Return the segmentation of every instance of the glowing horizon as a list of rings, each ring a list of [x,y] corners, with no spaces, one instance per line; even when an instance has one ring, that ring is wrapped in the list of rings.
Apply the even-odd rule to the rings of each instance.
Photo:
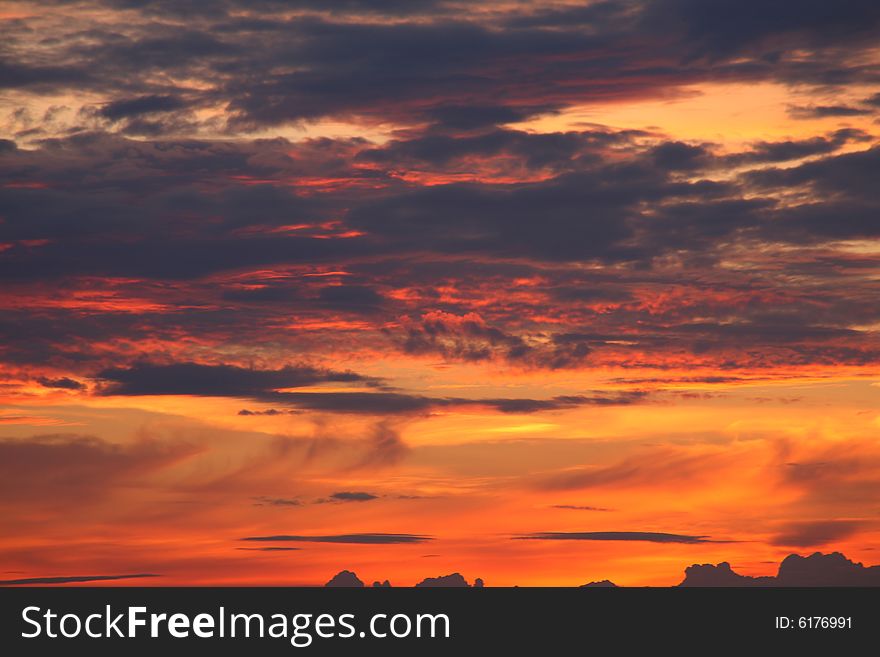
[[[286,10],[227,1],[211,9],[166,2],[125,9],[92,0],[70,4],[8,3],[0,19],[7,35],[0,116],[0,579],[157,573],[137,585],[322,584],[342,569],[399,586],[457,571],[493,586],[577,585],[605,578],[630,587],[677,585],[688,565],[728,561],[741,575],[772,575],[785,555],[836,551],[865,564],[880,563],[880,370],[880,226],[875,182],[880,164],[880,59],[876,46],[880,12],[860,2],[830,20],[819,11],[762,23],[760,2],[724,3],[713,18],[695,2],[493,3],[296,3]]]

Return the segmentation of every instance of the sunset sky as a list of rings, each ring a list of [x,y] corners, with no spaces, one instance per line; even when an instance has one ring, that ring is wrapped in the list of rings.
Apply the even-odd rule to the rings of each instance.
[[[772,575],[785,554],[839,551],[864,564],[880,564],[880,8],[876,0],[669,0],[574,2],[399,0],[57,1],[0,5],[0,579],[151,574],[148,585],[321,585],[342,568],[399,586],[458,571],[489,586],[574,585],[608,578],[620,585],[677,585],[689,564],[728,561],[741,575]]]

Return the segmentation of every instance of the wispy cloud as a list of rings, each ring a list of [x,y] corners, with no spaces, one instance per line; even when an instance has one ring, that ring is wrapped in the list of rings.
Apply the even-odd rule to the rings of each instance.
[[[513,538],[522,540],[577,541],[640,541],[660,543],[678,543],[691,544],[716,542],[705,536],[698,536],[666,533],[648,532],[623,532],[612,531],[608,532],[541,532],[522,535]]]
[[[142,573],[136,574],[110,575],[68,576],[46,577],[39,577],[5,580],[0,580],[0,585],[18,585],[41,584],[54,585],[72,583],[81,583],[135,579],[160,577],[156,574]]]
[[[433,540],[432,536],[408,534],[380,533],[356,533],[354,534],[320,535],[278,535],[245,537],[240,540],[259,542],[302,542],[325,543],[368,544],[402,544],[423,543]]]

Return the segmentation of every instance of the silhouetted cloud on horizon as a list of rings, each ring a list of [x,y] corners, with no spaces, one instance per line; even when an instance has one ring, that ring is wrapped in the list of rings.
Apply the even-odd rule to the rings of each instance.
[[[685,578],[678,586],[687,587],[768,587],[772,586],[817,587],[880,586],[880,566],[865,567],[860,563],[851,561],[841,553],[837,552],[826,554],[816,552],[806,557],[795,554],[789,555],[781,562],[776,576],[753,577],[740,575],[733,571],[728,561],[716,565],[706,564],[694,564],[686,569]]]
[[[324,586],[330,587],[362,588],[365,586],[363,581],[360,580],[354,572],[347,570],[342,570],[331,578]]]
[[[716,564],[694,564],[686,568],[684,580],[675,587],[817,587],[880,586],[880,565],[867,567],[860,563],[851,561],[839,552],[825,554],[816,552],[806,557],[791,553],[780,563],[777,575],[754,577],[741,575],[733,571],[728,561]],[[439,587],[466,587],[471,586],[461,574],[457,572],[446,576],[428,577],[413,586],[422,588]],[[342,570],[325,586],[365,586],[352,571]],[[579,588],[618,588],[612,581],[606,579],[593,581],[579,586]],[[479,588],[484,586],[482,578],[476,578],[472,587]],[[373,587],[390,586],[386,579],[384,583],[374,582]]]

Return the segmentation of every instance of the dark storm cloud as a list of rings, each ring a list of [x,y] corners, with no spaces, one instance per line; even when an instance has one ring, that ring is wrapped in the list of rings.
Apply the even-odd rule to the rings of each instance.
[[[535,134],[511,129],[499,129],[464,135],[429,133],[414,139],[392,141],[382,147],[362,151],[356,156],[357,161],[394,165],[399,167],[402,163],[425,164],[443,167],[468,158],[490,158],[502,155],[519,159],[528,168],[549,168],[560,170],[593,163],[603,149],[611,147],[623,148],[629,146],[634,139],[643,135],[637,131],[586,130],[577,132]]]
[[[568,302],[575,301],[593,303],[630,301],[632,299],[631,292],[621,287],[615,287],[611,284],[606,284],[600,287],[596,285],[590,286],[561,285],[549,291],[556,300]],[[584,340],[593,341],[597,339],[593,336],[583,336]],[[557,334],[559,339],[576,334]]]
[[[242,185],[237,178],[304,175],[301,167],[284,154],[285,141],[242,146],[203,142],[147,143],[97,136],[47,143],[38,151],[17,151],[0,163],[1,175],[30,185],[0,189],[0,208],[5,220],[0,226],[0,240],[15,246],[4,251],[0,273],[5,279],[24,280],[80,275],[117,275],[154,278],[187,279],[229,269],[278,263],[327,261],[374,251],[363,238],[331,239],[317,225],[328,220],[331,212],[338,213],[343,199],[307,198],[280,185]],[[273,226],[314,222],[315,228],[294,235],[271,233]],[[320,164],[308,175],[322,175]],[[117,248],[125,240],[126,249]]]
[[[730,155],[722,159],[725,163],[736,165],[782,162],[807,157],[832,153],[844,145],[851,142],[870,141],[871,137],[862,131],[854,129],[840,129],[825,137],[816,137],[798,140],[788,140],[773,142],[762,141],[754,143],[750,151]]]
[[[66,370],[76,374],[75,379],[89,378],[95,376],[95,368],[103,368],[119,362],[116,358],[108,359],[100,354],[103,344],[119,339],[139,341],[178,339],[182,331],[206,339],[213,339],[233,332],[238,340],[256,340],[262,327],[251,323],[255,318],[241,309],[232,315],[227,310],[207,309],[197,306],[189,309],[176,308],[173,312],[116,313],[81,313],[67,309],[39,312],[20,310],[0,310],[0,340],[4,345],[4,361],[12,363],[29,364],[39,368],[50,367],[57,371]]]
[[[747,181],[759,185],[778,186],[811,185],[818,191],[847,197],[853,201],[862,202],[866,207],[876,203],[875,198],[868,193],[872,190],[872,183],[880,169],[880,147],[875,146],[868,149],[838,155],[804,163],[796,167],[785,169],[774,168],[747,173]],[[832,208],[837,199],[823,202]]]
[[[100,69],[112,76],[131,74],[141,79],[156,71],[190,72],[197,75],[200,68],[210,62],[218,68],[230,63],[231,58],[246,55],[243,44],[222,38],[206,29],[207,25],[176,25],[163,25],[160,29],[140,31],[136,38],[123,40],[111,39],[104,43],[99,41],[76,48],[72,51],[82,57],[109,59],[98,63]]]
[[[231,99],[230,109],[246,124],[275,124],[298,119],[311,119],[330,114],[377,114],[381,105],[398,116],[419,119],[424,114],[417,101],[427,96],[440,97],[443,105],[459,104],[467,98],[470,104],[488,104],[499,99],[502,88],[517,96],[509,78],[493,76],[492,71],[511,58],[531,57],[551,79],[571,78],[565,68],[556,71],[542,59],[583,49],[599,49],[604,41],[571,31],[552,33],[497,30],[469,21],[442,21],[381,24],[375,23],[344,23],[325,20],[301,20],[287,27],[285,46],[274,40],[266,57],[278,57],[285,51],[311,63],[308,69],[264,75],[258,82],[242,78],[230,81],[222,93]],[[549,84],[536,76],[531,77],[548,92],[547,106],[559,104]],[[598,90],[601,84],[592,85],[583,78],[582,85],[585,95],[591,87]],[[533,102],[513,101],[509,105],[535,106]],[[423,118],[430,121],[436,114],[429,108]],[[452,51],[447,47],[450,42],[457,45]],[[588,64],[581,67],[589,70],[594,68]],[[607,71],[596,72],[604,78]]]
[[[507,398],[438,398],[406,393],[377,391],[321,392],[278,391],[277,389],[303,387],[326,382],[353,383],[375,388],[380,384],[377,380],[350,372],[326,370],[305,366],[289,366],[276,370],[257,370],[228,365],[204,365],[195,363],[157,364],[141,362],[126,368],[110,368],[100,371],[95,377],[101,384],[98,394],[128,396],[151,395],[192,395],[251,398],[266,401],[287,403],[300,409],[329,412],[383,415],[426,413],[434,409],[470,406],[486,407],[502,413],[530,413],[588,406],[623,405],[638,403],[646,400],[646,393],[636,391],[607,395],[579,395],[557,396],[549,399]],[[271,412],[255,412],[246,410],[238,415],[276,414]]]
[[[223,299],[226,300],[241,303],[265,303],[288,302],[302,298],[300,290],[294,287],[282,285],[267,285],[259,288],[231,289],[224,290],[222,294]]]
[[[501,105],[442,105],[424,112],[426,117],[444,128],[468,130],[506,124],[522,121],[535,115],[552,113],[555,108],[551,106],[523,107],[512,107]]]
[[[0,356],[9,388],[34,386],[104,395],[195,395],[228,397],[242,420],[309,412],[364,414],[373,425],[348,469],[392,467],[411,455],[395,424],[439,412],[558,413],[650,402],[645,391],[546,391],[547,398],[449,398],[429,387],[415,393],[358,373],[285,363],[309,353],[320,364],[387,355],[387,371],[403,351],[412,369],[466,362],[468,370],[590,369],[600,372],[652,369],[652,376],[617,377],[614,385],[726,384],[756,380],[754,372],[722,377],[717,372],[770,369],[880,363],[875,259],[837,242],[877,238],[879,151],[866,133],[797,123],[797,138],[751,143],[741,152],[658,133],[582,124],[582,129],[543,134],[516,123],[566,113],[573,108],[595,118],[630,101],[681,99],[715,85],[770,82],[799,93],[789,117],[824,120],[821,125],[869,124],[880,103],[876,52],[880,7],[875,0],[785,2],[781,0],[657,0],[579,3],[455,3],[427,0],[239,0],[85,1],[40,7],[5,23],[0,84],[9,100],[9,139],[0,141]],[[134,485],[197,452],[191,445],[145,441],[127,445],[65,434],[0,442],[0,489],[13,506],[79,507]],[[649,490],[715,476],[729,455],[652,448],[627,459],[550,472],[535,487],[556,492],[605,486]],[[854,456],[843,464],[818,456],[784,467],[783,482],[803,492],[814,513],[831,519],[841,500],[866,500],[877,492],[876,465]],[[303,549],[271,542],[405,544],[433,540],[428,535],[362,534],[251,536],[243,549],[265,552]],[[856,536],[861,522],[844,519],[781,524],[769,540],[776,545],[820,545]],[[517,539],[703,544],[709,537],[650,532],[541,532]],[[253,497],[261,514],[297,516],[298,498]],[[370,512],[374,493],[341,490],[331,498]],[[383,133],[389,140],[309,138],[349,124],[351,134]],[[242,367],[251,355],[263,362],[282,354],[271,368]],[[40,108],[66,102],[68,120]],[[268,133],[297,134],[297,140],[251,138]]]
[[[328,220],[327,206],[313,196],[299,195],[288,186],[301,177],[351,175],[372,179],[373,172],[353,172],[344,159],[354,151],[367,145],[364,139],[317,139],[294,143],[282,138],[249,140],[245,141],[181,139],[162,141],[131,140],[115,135],[91,131],[67,137],[41,140],[35,150],[19,150],[14,157],[2,162],[4,173],[13,177],[39,170],[40,180],[50,189],[130,192],[138,194],[153,193],[150,200],[171,202],[167,208],[170,213],[177,204],[187,213],[203,211],[224,218],[223,224],[231,226],[253,225],[253,212],[260,212],[259,223],[271,225],[304,218],[298,215],[306,213],[320,220]],[[95,180],[88,169],[102,168],[102,180]],[[100,200],[111,202],[118,197],[109,193]]]
[[[602,1],[579,5],[538,7],[519,15],[511,12],[505,19],[505,24],[511,27],[520,28],[555,28],[576,26],[580,28],[614,25],[621,21],[625,21],[632,17],[634,10],[637,14],[639,9],[637,3],[609,1]]]
[[[32,280],[38,278],[59,278],[66,272],[82,275],[127,275],[154,278],[187,279],[235,267],[257,266],[262,264],[287,262],[291,259],[324,260],[332,253],[341,254],[328,240],[296,239],[298,238],[230,240],[161,243],[157,241],[136,242],[125,250],[127,257],[109,240],[96,243],[78,245],[75,252],[57,243],[52,243],[29,254],[20,251],[11,253],[0,265],[0,275],[9,280]]]
[[[19,281],[79,275],[127,276],[184,280],[230,270],[294,262],[323,263],[367,256],[397,257],[426,249],[439,254],[479,253],[554,261],[646,262],[669,251],[705,250],[720,238],[780,236],[782,226],[793,226],[786,238],[795,242],[812,234],[784,215],[811,212],[810,206],[777,210],[773,198],[739,198],[742,188],[705,179],[689,183],[670,180],[670,171],[713,164],[706,148],[668,142],[652,148],[641,161],[630,134],[597,131],[541,135],[502,130],[474,137],[429,137],[373,150],[342,141],[326,143],[325,160],[310,158],[319,172],[326,165],[328,177],[365,175],[332,151],[349,147],[348,157],[389,157],[389,168],[413,146],[422,157],[444,160],[458,153],[519,153],[529,166],[575,170],[542,182],[514,184],[453,184],[414,189],[391,184],[383,191],[347,190],[313,196],[300,195],[279,184],[237,185],[236,178],[282,178],[301,175],[295,149],[282,140],[239,145],[182,142],[159,145],[97,136],[48,143],[39,151],[17,152],[0,166],[6,176],[49,187],[8,188],[0,191],[1,238],[10,244],[0,262],[0,275]],[[368,278],[339,285],[308,288],[298,283],[273,281],[261,286],[221,290],[225,300],[257,304],[284,303],[369,315],[390,309],[391,302]],[[733,155],[743,162],[775,161],[824,151],[862,137],[855,131],[842,131],[818,140],[758,144],[752,152]],[[814,162],[816,185],[844,178],[847,184],[869,176],[872,158],[853,153]],[[812,177],[805,167],[751,172],[742,181],[768,191]],[[364,234],[329,240],[316,226],[293,234],[269,232],[278,226],[341,217],[345,227]],[[621,163],[598,160],[583,154],[617,143],[634,157]],[[806,219],[803,224],[820,232],[842,223]],[[105,173],[99,186],[87,175],[95,166]],[[854,197],[848,209],[869,217],[872,207],[859,208]],[[851,168],[836,176],[821,169]],[[208,183],[220,188],[209,195],[202,190]],[[869,183],[857,198],[870,199]],[[652,217],[644,217],[645,205],[651,206]],[[848,223],[867,221],[854,216]]]
[[[678,543],[691,544],[715,542],[710,540],[705,536],[695,536],[665,533],[647,532],[542,532],[513,537],[522,540],[563,540],[586,541],[641,541],[661,543]]]
[[[19,585],[40,584],[55,585],[60,584],[93,582],[148,578],[159,577],[160,575],[148,573],[139,573],[137,574],[113,575],[68,576],[48,577],[41,577],[5,580],[0,580],[0,585]]]
[[[789,109],[789,113],[793,118],[804,119],[818,118],[839,117],[849,117],[869,115],[873,113],[873,110],[845,105],[812,105],[801,107],[793,107]]]
[[[285,401],[299,408],[317,411],[344,413],[356,413],[377,415],[422,414],[438,409],[473,406],[492,409],[502,413],[523,414],[576,408],[582,406],[602,406],[635,404],[646,400],[646,393],[636,391],[612,395],[576,395],[558,396],[546,399],[512,398],[472,398],[430,397],[412,394],[389,392],[311,392],[307,393],[287,392],[264,396],[280,401]]]
[[[372,380],[352,372],[324,370],[306,366],[289,366],[276,370],[257,370],[228,365],[204,365],[190,362],[163,365],[144,362],[125,368],[108,368],[98,373],[96,378],[106,383],[100,394],[109,395],[187,395],[255,397],[265,394],[274,389],[302,387],[324,382],[340,382],[370,384]]]
[[[356,533],[354,534],[345,534],[317,536],[297,535],[280,535],[247,537],[240,539],[244,541],[267,542],[304,542],[327,543],[360,544],[404,544],[423,543],[433,540],[433,537],[423,535],[409,534],[379,533]]]
[[[730,376],[701,376],[697,377],[650,377],[628,378],[615,378],[611,380],[616,383],[632,385],[697,383],[704,384],[722,384],[742,382],[746,382],[750,380],[742,377]]]
[[[380,311],[386,300],[383,296],[371,287],[354,285],[338,285],[321,288],[318,293],[318,304],[329,309],[357,313],[372,314]]]
[[[529,413],[544,410],[553,410],[593,405],[598,406],[631,405],[646,401],[648,394],[642,391],[630,391],[615,395],[601,396],[591,396],[577,395],[557,396],[547,400],[511,399],[483,400],[489,405],[493,406],[502,412],[513,413]]]
[[[880,227],[875,220],[880,204],[870,199],[849,201],[841,198],[833,201],[808,203],[781,211],[778,216],[778,222],[766,231],[772,235],[776,235],[794,243],[816,243],[825,240],[845,240],[877,237],[880,233]]]
[[[484,23],[441,19],[397,23],[388,25],[340,23],[329,20],[302,20],[277,29],[288,36],[283,45],[270,39],[266,59],[293,52],[301,60],[313,63],[309,69],[265,75],[259,82],[231,80],[222,93],[233,100],[231,106],[245,123],[268,124],[332,114],[376,114],[382,101],[398,116],[431,120],[437,113],[419,106],[418,100],[426,96],[440,97],[440,105],[488,105],[506,96],[513,111],[533,111],[535,97],[551,110],[570,104],[657,94],[662,86],[692,83],[718,75],[734,79],[793,79],[819,82],[871,76],[869,72],[847,61],[846,54],[825,52],[837,46],[866,47],[877,25],[877,12],[866,2],[854,2],[829,10],[813,2],[796,17],[779,2],[768,7],[726,1],[709,12],[702,3],[684,0],[673,3],[634,3],[610,10],[606,2],[591,8],[570,8],[568,15],[550,8],[542,23],[542,8],[527,8],[519,17],[515,11],[499,18],[487,16]],[[774,39],[810,53],[799,62],[785,62]],[[508,73],[510,62],[529,60],[528,75],[516,86]],[[531,100],[520,99],[523,81],[533,90]],[[457,44],[454,53],[444,47],[447,43]],[[754,20],[758,13],[772,20]],[[474,123],[466,117],[460,124]]]
[[[703,56],[715,59],[758,51],[772,53],[774,45],[779,46],[814,48],[870,42],[880,25],[880,8],[871,0],[843,0],[832,5],[821,0],[806,0],[798,4],[797,11],[793,11],[790,3],[785,0],[719,0],[710,4],[697,0],[656,0],[648,3],[643,18],[651,23],[646,29],[671,29],[685,37],[691,48],[691,56]]]
[[[477,318],[436,315],[423,317],[417,321],[406,323],[401,332],[386,331],[401,347],[404,352],[412,354],[437,354],[446,359],[476,362],[492,360],[502,360],[518,365],[556,369],[577,367],[585,361],[598,341],[582,335],[565,333],[552,335],[550,341],[543,340],[536,342],[486,324]]]
[[[794,242],[812,242],[830,238],[849,239],[872,237],[880,234],[875,218],[879,206],[874,193],[875,180],[880,168],[880,148],[875,146],[869,149],[837,155],[805,163],[789,169],[772,168],[747,174],[746,178],[750,183],[763,188],[801,186],[811,188],[820,198],[779,210],[775,214],[775,221],[764,229],[766,235]]]
[[[50,92],[75,86],[105,93],[113,100],[139,95],[174,96],[185,91],[202,103],[228,107],[235,125],[256,127],[331,116],[395,117],[405,122],[426,121],[461,128],[496,124],[569,106],[618,99],[658,96],[672,88],[708,80],[775,80],[824,84],[876,79],[876,69],[860,60],[858,54],[870,46],[880,23],[880,14],[871,0],[850,0],[830,5],[817,0],[801,3],[795,13],[783,0],[705,3],[694,0],[601,3],[571,7],[519,5],[506,10],[465,13],[439,2],[363,2],[353,0],[328,3],[170,3],[132,3],[125,14],[106,13],[94,25],[72,14],[72,6],[59,3],[72,17],[48,47],[55,61],[72,62],[63,68],[30,61],[19,45],[0,76],[7,86]],[[31,19],[21,19],[12,35],[25,44]],[[174,79],[203,82],[183,90]],[[390,20],[349,20],[367,14]],[[77,38],[89,27],[90,40]],[[289,17],[299,9],[308,15]]]
[[[208,3],[196,0],[98,0],[96,4],[112,8],[137,9],[150,16],[187,18],[202,17],[215,18],[225,16],[233,12],[252,11],[268,12],[286,10],[297,10],[334,13],[397,14],[402,15],[440,9],[447,3],[443,0],[218,0]],[[66,4],[72,0],[54,0],[58,4]]]
[[[287,402],[299,408],[322,412],[353,413],[380,415],[411,414],[427,413],[437,406],[447,405],[444,401],[418,395],[390,392],[353,392],[303,393],[290,392],[278,394],[273,398]]]
[[[104,238],[94,242],[81,240],[74,249],[55,240],[29,252],[24,249],[12,250],[0,265],[0,275],[6,279],[23,281],[44,278],[58,278],[71,273],[94,276],[102,275],[176,279],[190,279],[230,269],[292,262],[323,262],[367,252],[359,239],[339,240],[288,237],[253,237],[238,239],[229,236],[218,239],[182,239],[163,242],[153,239],[135,240],[120,251],[117,242]],[[63,236],[66,228],[53,235],[56,239]]]
[[[653,249],[655,253],[674,249],[678,245],[694,252],[702,248],[708,253],[726,240],[758,236],[762,226],[768,222],[776,205],[775,199],[757,196],[752,198],[695,198],[659,205],[653,218],[649,222],[652,229],[645,243],[645,249]]]
[[[802,318],[796,315],[781,314],[775,315],[768,314],[750,321],[736,322],[728,324],[700,323],[680,324],[675,330],[685,333],[735,339],[749,343],[787,343],[813,339],[820,340],[835,338],[852,338],[859,334],[857,330],[837,326],[803,325]]]
[[[719,4],[720,22],[695,1],[595,4],[584,7],[525,6],[463,18],[433,3],[357,9],[393,13],[400,21],[344,20],[335,11],[355,4],[311,5],[307,16],[277,16],[282,4],[262,3],[243,18],[233,2],[206,11],[191,3],[133,4],[125,26],[111,14],[83,40],[73,16],[47,48],[72,71],[68,80],[32,75],[47,59],[27,61],[29,19],[15,22],[15,54],[6,65],[20,71],[23,87],[48,93],[69,85],[97,95],[81,118],[91,130],[3,149],[0,177],[11,182],[0,190],[0,276],[25,299],[39,282],[51,281],[59,297],[78,295],[104,277],[129,281],[113,292],[168,306],[163,310],[122,313],[66,310],[60,297],[37,318],[9,308],[0,317],[5,362],[47,365],[74,381],[94,373],[104,340],[178,340],[181,334],[203,336],[207,343],[257,339],[289,347],[306,333],[293,318],[319,315],[387,332],[393,346],[411,355],[559,370],[610,360],[626,368],[675,353],[713,358],[725,368],[830,362],[870,363],[878,356],[868,331],[850,327],[872,325],[870,290],[860,281],[842,282],[856,258],[833,252],[803,258],[788,252],[773,262],[790,275],[783,286],[768,269],[750,283],[726,265],[743,254],[876,236],[876,150],[838,153],[871,138],[852,128],[809,138],[755,143],[741,153],[724,154],[720,145],[674,141],[657,134],[590,125],[579,131],[543,134],[511,128],[511,122],[584,104],[649,97],[702,81],[868,82],[878,73],[861,52],[877,11],[862,2],[847,2],[828,13],[813,2],[787,20],[772,2],[767,23],[754,20],[752,2]],[[400,129],[383,145],[362,139],[169,139],[195,108],[224,108],[230,101],[240,127],[324,117],[379,119]],[[389,391],[285,396],[259,384],[235,393],[282,407],[361,413],[424,413],[437,408],[481,403],[504,413],[573,407],[572,400],[458,400]],[[482,324],[430,326],[421,318],[428,309],[463,317],[490,295],[498,296]],[[649,309],[650,285],[679,291],[687,303]],[[276,272],[275,268],[345,270],[338,281]],[[519,278],[541,279],[529,297],[497,293]],[[726,167],[749,167],[814,158],[797,166],[715,175]],[[716,293],[749,298],[735,304],[697,299],[724,278]],[[561,324],[557,333],[528,323],[548,308]],[[127,139],[99,131],[116,129],[164,136],[160,139]],[[788,321],[759,316],[762,308],[783,304]],[[682,267],[675,277],[662,270],[672,260]],[[183,90],[168,81],[175,78],[196,81]],[[807,278],[820,275],[822,289],[808,288]],[[589,279],[600,264],[609,275]],[[231,129],[220,120],[210,134]],[[852,107],[872,108],[870,97]]]
[[[112,121],[116,121],[144,114],[167,112],[183,108],[186,104],[179,98],[168,95],[152,95],[114,101],[105,105],[98,111],[99,115]]]
[[[37,381],[42,387],[72,390],[82,390],[86,388],[85,384],[67,377],[54,378],[40,377]]]
[[[9,60],[0,64],[0,88],[23,88],[37,91],[60,87],[67,87],[87,82],[89,78],[88,74],[83,70],[75,67],[39,66],[28,65],[24,62],[14,62]]]
[[[619,244],[633,235],[628,221],[635,213],[635,204],[648,198],[662,196],[662,181],[649,171],[623,168],[615,172],[608,171],[606,176],[565,176],[546,183],[499,186],[458,184],[426,188],[356,207],[349,215],[348,224],[407,248],[429,241],[434,249],[443,252],[489,252],[510,256],[529,256],[552,260],[601,259],[624,259],[636,255]]]
[[[662,169],[675,170],[694,170],[705,166],[710,156],[709,152],[705,147],[692,145],[680,142],[666,142],[652,149],[650,154],[656,164]]]

